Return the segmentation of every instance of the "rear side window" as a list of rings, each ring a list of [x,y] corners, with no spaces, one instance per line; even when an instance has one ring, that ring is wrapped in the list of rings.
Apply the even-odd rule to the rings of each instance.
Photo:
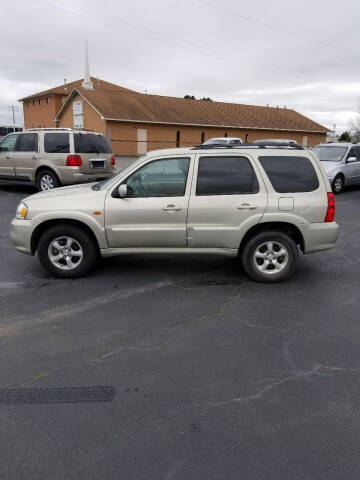
[[[104,136],[95,134],[88,134],[76,133],[74,135],[74,139],[75,153],[112,153],[111,148],[108,142]]]
[[[260,156],[259,160],[271,182],[275,191],[279,193],[285,193],[310,192],[315,190],[319,187],[319,183],[317,175],[311,162],[307,157],[289,156]]]
[[[245,157],[235,156],[209,156],[205,157],[200,157],[199,162],[196,195],[200,196],[213,195],[229,195],[255,193],[259,191],[259,184],[255,173],[249,161]]]
[[[38,150],[38,135],[34,133],[35,134],[20,134],[18,140],[16,144],[15,151],[20,152],[37,152]]]
[[[44,137],[44,148],[46,153],[70,153],[69,137],[69,133],[46,133]]]

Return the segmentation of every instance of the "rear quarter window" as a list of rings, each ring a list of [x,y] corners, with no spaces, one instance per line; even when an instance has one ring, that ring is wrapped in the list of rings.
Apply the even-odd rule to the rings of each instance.
[[[67,133],[46,133],[44,137],[44,149],[46,153],[70,153],[69,134]]]
[[[96,134],[76,133],[74,136],[74,141],[75,153],[112,153],[110,145],[104,136]]]
[[[310,192],[319,188],[319,181],[315,170],[310,160],[306,157],[294,156],[260,156],[259,160],[267,175],[275,191],[279,193],[293,193]]]

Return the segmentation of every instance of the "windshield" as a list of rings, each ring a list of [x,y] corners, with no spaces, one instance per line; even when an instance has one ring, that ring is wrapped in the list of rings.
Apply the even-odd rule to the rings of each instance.
[[[214,139],[209,140],[205,142],[205,145],[218,144],[227,144],[227,140],[214,138]]]
[[[106,189],[110,187],[117,182],[119,178],[131,171],[139,164],[142,163],[146,156],[142,156],[120,172],[113,176],[107,179],[97,183],[91,187],[94,190],[101,190]]]
[[[341,161],[347,150],[347,147],[335,146],[318,146],[313,149],[313,152],[315,152],[320,160],[321,161],[329,161],[336,162]]]

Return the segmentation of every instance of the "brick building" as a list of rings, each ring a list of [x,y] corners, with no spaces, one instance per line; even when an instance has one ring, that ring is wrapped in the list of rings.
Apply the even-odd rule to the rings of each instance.
[[[285,138],[296,140],[299,144],[312,145],[325,141],[328,129],[291,109],[256,106],[188,99],[139,93],[102,80],[90,77],[87,56],[86,57],[85,79],[66,84],[37,94],[31,95],[20,100],[23,104],[25,127],[65,127],[90,129],[103,133],[110,141],[115,154],[123,156],[140,155],[150,150],[171,147],[196,145],[211,137],[235,136],[251,142],[258,139]]]

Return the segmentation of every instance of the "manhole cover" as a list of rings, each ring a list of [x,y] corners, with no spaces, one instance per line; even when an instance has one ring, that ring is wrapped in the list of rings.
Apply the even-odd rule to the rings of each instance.
[[[18,404],[44,404],[67,403],[83,403],[106,402],[112,401],[116,393],[115,387],[111,386],[88,386],[86,387],[66,387],[20,388],[14,388],[0,389],[0,404],[7,404],[11,405]]]

